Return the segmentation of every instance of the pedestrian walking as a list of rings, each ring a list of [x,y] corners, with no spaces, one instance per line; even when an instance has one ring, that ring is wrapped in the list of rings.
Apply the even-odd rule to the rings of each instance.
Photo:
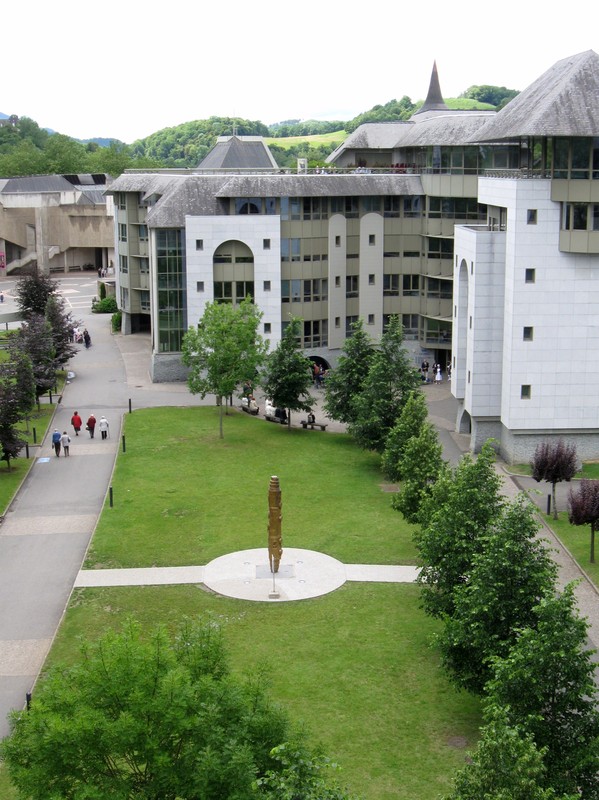
[[[55,429],[52,435],[52,443],[55,451],[55,455],[58,457],[60,456],[61,444],[61,435],[58,429]]]
[[[437,370],[435,376],[435,383],[439,385],[442,381],[441,367],[440,364],[437,364]]]
[[[71,425],[73,426],[76,436],[78,436],[81,429],[83,423],[82,419],[76,410],[71,418]]]
[[[88,349],[91,345],[91,338],[89,333],[86,328],[83,332],[83,337],[86,349]]]
[[[65,457],[69,457],[70,454],[69,451],[71,439],[66,430],[65,430],[61,437],[61,443],[64,454]]]
[[[108,438],[109,428],[109,424],[105,416],[102,416],[98,424],[99,429],[101,433],[101,439],[104,440]]]
[[[0,303],[4,303],[4,295],[3,291],[0,291]]]
[[[89,417],[86,424],[86,428],[90,434],[90,438],[94,439],[94,434],[96,423],[96,419],[93,413]]]

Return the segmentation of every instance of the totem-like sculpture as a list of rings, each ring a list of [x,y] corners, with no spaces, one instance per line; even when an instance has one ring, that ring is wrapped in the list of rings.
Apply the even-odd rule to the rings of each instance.
[[[278,477],[272,476],[270,480],[269,489],[269,513],[268,536],[268,548],[270,569],[273,574],[278,572],[280,562],[282,554],[281,510],[282,506],[280,486]]]

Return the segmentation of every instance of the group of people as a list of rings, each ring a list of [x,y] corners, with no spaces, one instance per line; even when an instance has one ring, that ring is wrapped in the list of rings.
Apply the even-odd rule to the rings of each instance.
[[[59,457],[62,448],[65,457],[69,457],[69,452],[71,439],[66,430],[61,434],[59,430],[55,429],[52,435],[52,443],[56,456]]]
[[[442,382],[443,378],[442,371],[442,367],[440,363],[433,363],[432,368],[430,367],[429,363],[426,359],[421,362],[421,379],[423,383],[433,383],[438,384]],[[446,369],[447,379],[449,381],[451,377],[451,364],[448,362]]]
[[[102,440],[107,439],[109,434],[109,424],[105,416],[102,416],[98,422],[95,416],[92,412],[88,418],[86,424],[86,430],[89,432],[90,438],[94,439],[96,425],[100,431]],[[83,421],[77,410],[75,411],[71,419],[71,424],[73,427],[77,437],[83,425]]]
[[[78,327],[73,327],[71,336],[73,342],[80,344],[85,344],[87,350],[91,345],[91,336],[86,328],[81,332]]]
[[[323,366],[318,364],[319,363],[314,362],[313,367],[313,379],[314,385],[318,388],[322,388],[327,378],[328,372]]]

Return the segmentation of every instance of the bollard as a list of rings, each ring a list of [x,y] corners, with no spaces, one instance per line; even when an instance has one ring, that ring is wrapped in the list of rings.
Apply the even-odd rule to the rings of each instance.
[[[126,451],[126,444],[125,435],[122,435],[122,450],[124,454]]]
[[[30,455],[29,450],[29,444],[27,443],[25,443],[26,458],[29,459]]]
[[[132,411],[132,402],[130,397],[128,402],[129,408],[129,412],[131,415]]]
[[[48,393],[49,395],[49,400],[50,406],[52,403],[52,393],[50,389]]]
[[[111,485],[109,488],[109,504],[110,508],[113,508],[113,489]]]
[[[29,711],[31,706],[31,702],[32,696],[31,692],[27,692],[26,695],[26,707],[27,711]]]
[[[550,493],[547,497],[547,515],[550,515],[551,513],[551,497]]]
[[[36,429],[34,426],[32,429],[33,439],[33,443],[36,444],[37,442],[36,433]]]

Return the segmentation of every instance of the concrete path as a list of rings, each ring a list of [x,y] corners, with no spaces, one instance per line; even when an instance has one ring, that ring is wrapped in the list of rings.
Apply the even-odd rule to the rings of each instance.
[[[74,586],[185,583],[205,582],[212,570],[211,582],[223,591],[228,565],[221,561],[222,570],[214,570],[216,560],[209,565],[145,570],[80,570],[107,493],[121,437],[121,421],[130,408],[212,404],[214,399],[191,396],[184,384],[152,384],[149,379],[149,337],[143,334],[126,337],[111,335],[108,316],[97,316],[90,313],[91,298],[97,295],[97,281],[93,275],[60,278],[61,290],[76,316],[90,332],[93,345],[88,351],[82,348],[69,365],[77,377],[66,387],[52,425],[72,435],[70,458],[55,458],[48,437],[35,452],[36,460],[21,489],[0,525],[0,737],[8,734],[7,714],[10,709],[23,707],[47,655]],[[456,406],[447,385],[425,387],[431,420],[438,427],[446,458],[455,464],[468,447],[468,438],[452,432]],[[581,578],[578,595],[582,613],[590,619],[592,645],[599,644],[599,596],[563,547],[555,543],[562,581]],[[413,581],[417,572],[414,567],[363,565],[340,565],[335,581]],[[111,438],[103,442],[97,433],[93,441],[84,431],[75,438],[69,420],[76,409],[85,421],[90,412],[108,417]],[[323,393],[314,389],[316,420],[324,418],[322,407]],[[0,282],[5,292],[5,311],[10,311],[12,282]],[[505,493],[515,494],[520,488],[504,473]],[[344,426],[330,420],[326,433],[314,431],[315,436],[343,430]],[[292,595],[301,597],[299,572]],[[249,583],[261,580],[258,563]],[[292,423],[299,424],[300,414],[293,415]]]

